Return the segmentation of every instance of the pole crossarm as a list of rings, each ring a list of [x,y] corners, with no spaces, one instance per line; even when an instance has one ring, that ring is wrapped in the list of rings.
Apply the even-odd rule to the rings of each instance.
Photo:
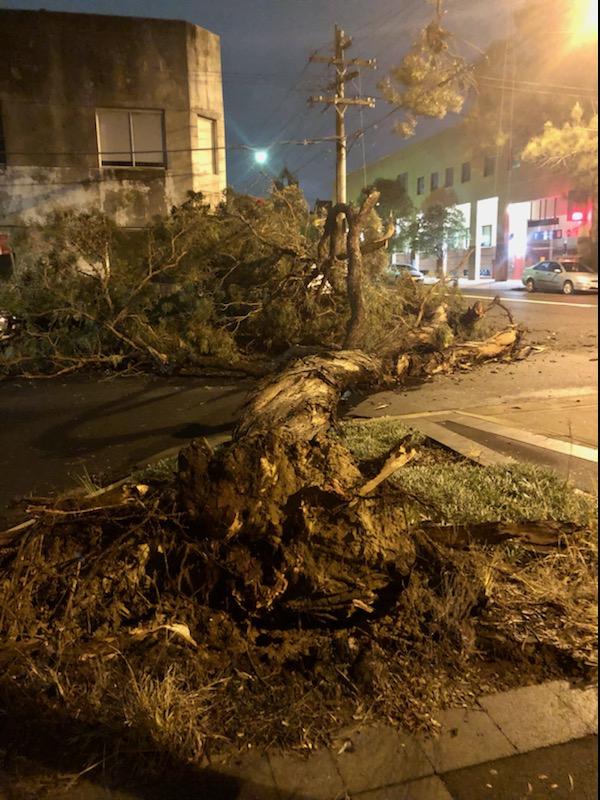
[[[309,102],[324,104],[326,108],[333,106],[335,113],[336,139],[336,164],[335,203],[344,205],[347,201],[346,174],[347,141],[344,116],[347,107],[352,106],[375,108],[375,98],[371,97],[345,96],[345,83],[358,77],[358,71],[354,69],[349,72],[348,67],[363,67],[376,68],[376,59],[347,59],[345,53],[352,43],[351,37],[347,37],[342,29],[336,25],[334,33],[333,56],[319,56],[314,54],[309,57],[309,61],[322,63],[335,67],[335,82],[326,88],[331,90],[335,93],[331,95],[317,95],[309,98]]]
[[[323,56],[310,56],[309,61],[314,62],[325,63],[330,65],[343,67],[350,66],[356,66],[376,69],[376,59],[348,59]]]
[[[367,106],[371,108],[375,107],[376,99],[369,97],[364,98],[350,97],[340,97],[336,96],[330,97],[320,95],[308,98],[310,103],[323,103],[331,105],[342,105],[347,106],[351,105],[360,106]]]

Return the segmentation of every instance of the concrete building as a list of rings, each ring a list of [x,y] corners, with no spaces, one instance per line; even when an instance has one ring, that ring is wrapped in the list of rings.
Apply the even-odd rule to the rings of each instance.
[[[48,211],[59,208],[98,208],[114,216],[120,226],[144,226],[152,217],[185,200],[188,191],[202,192],[211,203],[218,202],[226,185],[225,164],[225,140],[219,36],[192,24],[180,21],[38,11],[0,10],[0,26],[3,32],[0,59],[0,235],[44,216]]]
[[[463,214],[469,233],[465,240],[448,249],[444,266],[446,273],[457,269],[460,277],[478,278],[488,276],[501,280],[520,277],[524,266],[544,258],[582,252],[589,243],[592,216],[592,203],[587,193],[580,193],[567,173],[539,167],[514,159],[506,148],[486,152],[481,150],[463,124],[445,130],[425,140],[407,144],[396,152],[367,166],[366,186],[379,178],[398,179],[404,184],[409,197],[417,209],[436,202],[457,207]],[[361,169],[348,175],[348,195],[355,200],[366,183]],[[417,266],[431,274],[435,269],[435,258],[417,254]],[[395,261],[407,261],[409,254],[392,254]]]

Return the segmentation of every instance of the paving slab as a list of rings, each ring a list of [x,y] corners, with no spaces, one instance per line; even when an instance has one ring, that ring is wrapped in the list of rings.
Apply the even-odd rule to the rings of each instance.
[[[471,767],[445,774],[443,780],[453,800],[597,800],[597,737],[588,737],[568,743],[540,749],[510,758]]]
[[[588,735],[590,731],[590,721],[577,715],[568,704],[566,691],[568,684],[564,681],[556,681],[540,685],[525,687],[506,692],[482,696],[478,701],[507,738],[512,742],[519,752],[527,752],[539,748],[562,743]]]
[[[392,728],[381,725],[364,727],[347,737],[350,747],[342,753],[333,756],[346,788],[351,795],[362,792],[401,783],[433,774],[433,766],[416,739]]]
[[[580,688],[569,685],[565,687],[559,687],[558,692],[559,700],[565,704],[586,726],[588,734],[598,734],[598,690],[597,686],[592,686]]]
[[[328,750],[323,749],[313,753],[307,758],[296,755],[285,755],[269,754],[269,759],[275,782],[280,794],[281,800],[325,800],[333,800],[346,797],[346,790],[333,757]]]
[[[431,776],[405,783],[401,785],[391,786],[373,790],[356,795],[356,800],[453,800],[442,780],[436,776]]]
[[[280,795],[276,785],[268,756],[256,752],[246,753],[224,764],[215,764],[211,770],[213,778],[215,797],[239,800],[280,800]],[[222,777],[222,786],[217,787],[220,777]],[[212,795],[207,793],[207,797]]]
[[[419,738],[420,743],[425,753],[432,763],[436,773],[441,773],[515,754],[517,750],[486,712],[475,709],[450,709],[437,713],[436,717],[441,726],[441,733],[435,738]]]

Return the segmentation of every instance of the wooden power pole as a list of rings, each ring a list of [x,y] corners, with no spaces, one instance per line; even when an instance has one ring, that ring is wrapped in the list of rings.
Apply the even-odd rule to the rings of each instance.
[[[366,106],[371,108],[375,107],[375,99],[371,97],[348,97],[345,93],[345,82],[358,76],[358,70],[347,71],[349,67],[366,67],[375,68],[376,63],[375,59],[345,59],[345,51],[352,45],[352,39],[345,36],[344,32],[336,24],[334,38],[334,57],[312,55],[310,61],[325,63],[334,66],[336,71],[334,84],[330,87],[336,93],[332,96],[313,96],[308,101],[312,103],[322,103],[328,106],[333,106],[336,116],[336,190],[335,203],[347,203],[346,178],[346,168],[347,140],[345,126],[345,112],[348,106]]]

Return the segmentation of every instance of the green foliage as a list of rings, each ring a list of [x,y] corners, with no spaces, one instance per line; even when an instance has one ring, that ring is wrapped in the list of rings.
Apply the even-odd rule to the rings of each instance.
[[[459,113],[462,109],[470,81],[470,67],[451,47],[452,35],[440,25],[440,12],[436,17],[424,28],[406,56],[402,60],[379,85],[385,99],[405,114],[403,120],[395,125],[396,132],[406,137],[414,134],[420,116],[442,119],[449,113]]]
[[[453,207],[449,207],[436,203],[424,205],[422,212],[415,212],[400,221],[399,230],[392,242],[392,246],[399,252],[420,252],[426,255],[432,255],[436,257],[439,266],[442,262],[444,251],[449,248],[460,246],[467,236],[468,232],[462,212]]]
[[[440,260],[443,256],[444,250],[448,247],[452,247],[454,242],[465,238],[468,232],[465,223],[463,214],[456,208],[450,208],[435,204],[425,209],[419,219],[417,249],[427,255],[434,255]]]
[[[296,345],[334,347],[342,345],[350,312],[345,282],[346,262],[337,261],[326,284],[318,280],[317,251],[323,221],[311,214],[298,187],[290,183],[263,199],[229,193],[220,208],[210,209],[197,194],[140,232],[123,230],[101,212],[56,211],[41,224],[31,226],[14,244],[18,264],[11,278],[0,286],[0,308],[24,321],[21,333],[3,345],[1,368],[6,373],[66,372],[88,366],[123,368],[133,365],[165,370],[217,360],[231,363],[256,354],[274,354]],[[423,319],[442,301],[434,291],[425,299],[422,291],[409,280],[386,285],[387,250],[373,246],[386,240],[382,222],[375,210],[366,215],[362,233],[366,320],[359,347],[375,353],[391,331],[409,331],[416,318]],[[434,209],[417,218],[420,248],[453,230],[452,211],[443,208],[435,217]]]
[[[413,211],[413,204],[403,184],[397,179],[377,178],[371,186],[363,189],[362,195],[367,196],[374,190],[379,192],[380,196],[377,205],[377,209],[380,216],[384,220],[391,217],[394,221],[399,218],[404,218],[410,216]]]
[[[559,127],[550,121],[546,121],[542,133],[531,138],[522,153],[523,159],[554,167],[562,167],[569,166],[575,174],[586,179],[589,184],[596,179],[598,168],[598,114],[594,113],[586,120],[581,106],[578,102],[571,110],[570,120]]]
[[[5,372],[67,371],[87,365],[123,366],[138,364],[166,369],[201,362],[205,357],[233,362],[249,354],[279,352],[295,344],[335,346],[341,343],[349,310],[345,291],[344,262],[339,262],[340,285],[324,293],[310,284],[317,274],[316,251],[322,228],[310,212],[298,187],[291,180],[264,199],[228,193],[222,206],[211,210],[197,194],[142,231],[125,231],[100,212],[59,211],[52,214],[41,224],[31,226],[13,243],[18,265],[10,279],[0,286],[0,307],[24,321],[22,333],[2,349],[2,366]],[[384,249],[364,255],[366,282],[376,281],[388,262]],[[371,242],[382,239],[382,222],[374,211],[365,222],[364,241]]]

